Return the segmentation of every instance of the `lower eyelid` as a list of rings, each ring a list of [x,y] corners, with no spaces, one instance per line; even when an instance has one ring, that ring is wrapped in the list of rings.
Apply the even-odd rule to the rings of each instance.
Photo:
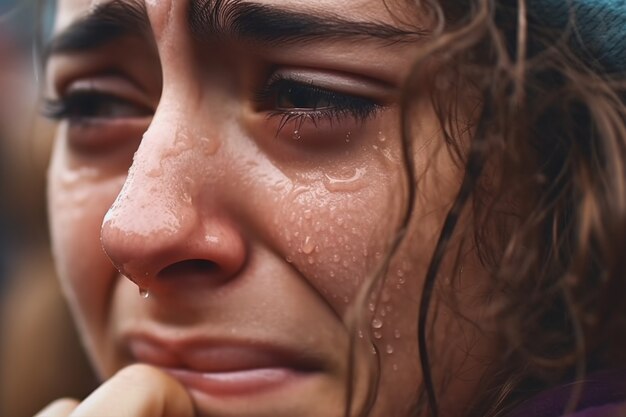
[[[68,120],[63,122],[68,124],[65,133],[68,143],[73,150],[80,154],[95,154],[101,156],[106,155],[107,151],[118,149],[121,147],[129,147],[135,149],[141,140],[143,134],[147,129],[151,118],[117,119],[106,120],[91,118],[72,122]]]

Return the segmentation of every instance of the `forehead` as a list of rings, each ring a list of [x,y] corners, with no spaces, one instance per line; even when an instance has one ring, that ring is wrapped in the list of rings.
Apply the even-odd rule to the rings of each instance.
[[[314,13],[318,11],[322,14],[331,14],[355,20],[362,20],[382,22],[392,24],[396,21],[397,17],[392,14],[405,7],[409,7],[409,2],[402,0],[245,0],[246,3],[268,4],[296,10]],[[119,0],[60,0],[56,24],[56,30],[66,27],[81,16],[85,14],[98,5]],[[181,1],[187,3],[191,0],[120,0],[123,2],[144,1],[148,7],[162,7],[171,1]],[[238,0],[225,0],[229,2]]]

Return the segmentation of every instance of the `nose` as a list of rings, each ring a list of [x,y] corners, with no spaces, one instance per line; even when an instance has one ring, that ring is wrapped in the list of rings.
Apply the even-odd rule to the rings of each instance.
[[[160,285],[173,285],[192,282],[207,285],[218,285],[236,276],[246,263],[247,251],[244,236],[229,212],[227,204],[220,197],[222,189],[228,187],[223,180],[214,180],[224,176],[209,170],[219,170],[225,161],[218,162],[220,156],[211,152],[197,152],[201,147],[212,146],[207,138],[190,135],[165,123],[160,123],[155,119],[136,153],[123,188],[105,217],[101,231],[101,241],[104,250],[118,270],[141,288],[153,290]]]

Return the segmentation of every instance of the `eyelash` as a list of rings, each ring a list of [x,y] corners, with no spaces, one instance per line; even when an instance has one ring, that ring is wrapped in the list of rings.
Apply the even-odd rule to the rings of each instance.
[[[255,101],[260,108],[275,109],[269,110],[268,119],[281,117],[276,135],[278,136],[288,123],[294,122],[296,131],[300,129],[305,122],[310,121],[317,127],[318,123],[322,121],[335,122],[340,122],[347,118],[352,118],[361,123],[374,116],[382,107],[378,102],[361,97],[337,92],[315,86],[312,82],[307,84],[302,81],[281,76],[277,76],[270,80],[256,96]],[[328,104],[322,107],[312,107],[297,109],[278,108],[279,94],[288,93],[295,95],[299,95],[307,100],[317,100]]]
[[[98,119],[116,118],[115,111],[123,110],[125,113],[123,117],[143,117],[152,115],[151,110],[114,95],[95,91],[81,91],[68,94],[58,99],[48,99],[43,102],[41,110],[42,115],[50,119],[58,121],[66,119],[74,122],[83,120]],[[103,114],[103,110],[110,113],[111,114]]]

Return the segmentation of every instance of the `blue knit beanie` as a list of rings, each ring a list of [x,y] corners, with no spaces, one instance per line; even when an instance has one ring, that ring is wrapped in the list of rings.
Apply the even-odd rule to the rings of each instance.
[[[569,39],[575,51],[586,60],[592,60],[595,65],[610,73],[626,73],[626,0],[528,0],[529,17],[544,26],[550,28],[569,31]]]

